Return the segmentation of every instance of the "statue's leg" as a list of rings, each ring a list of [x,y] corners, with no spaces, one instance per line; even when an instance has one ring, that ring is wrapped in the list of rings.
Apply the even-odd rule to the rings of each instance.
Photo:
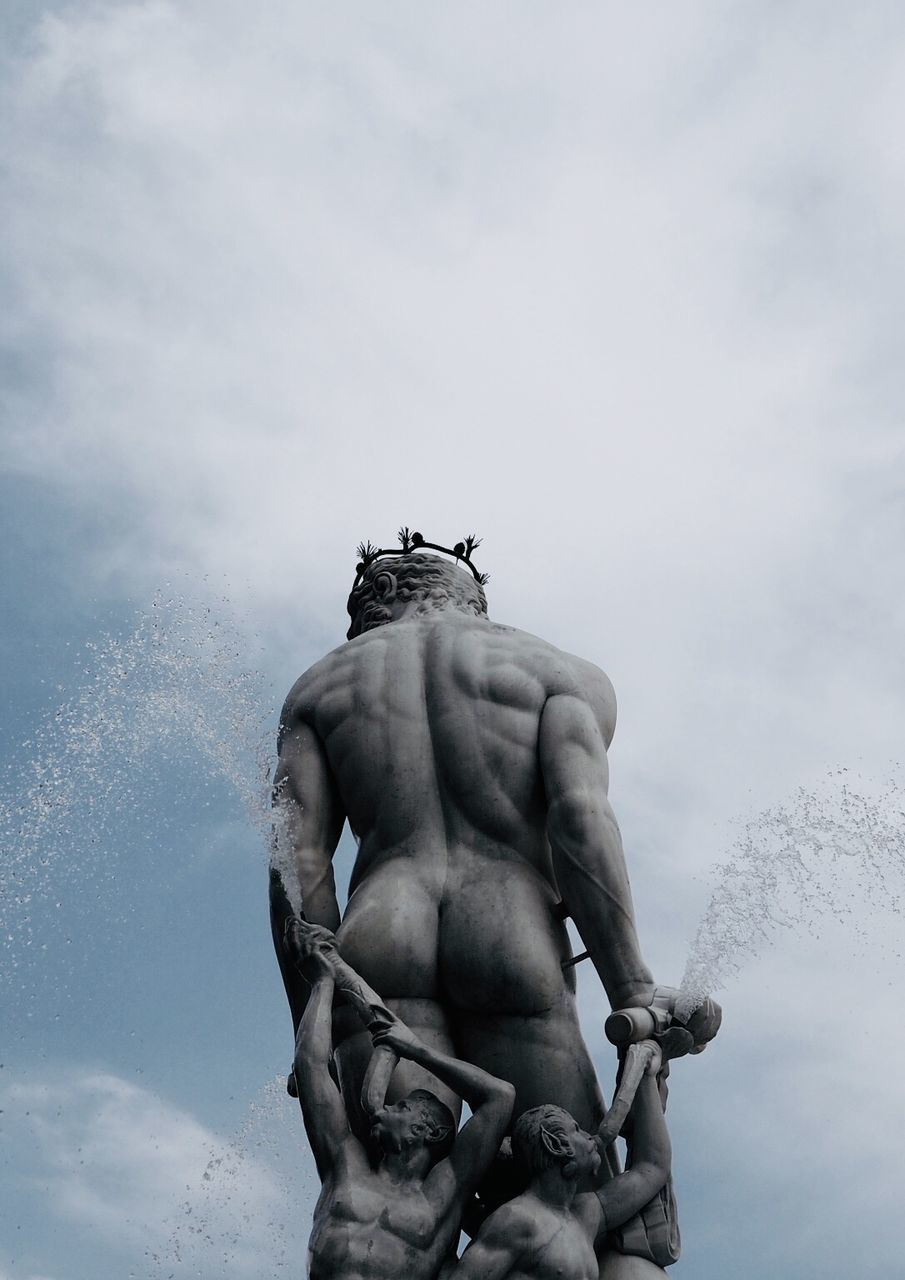
[[[574,997],[564,988],[550,1009],[528,1016],[521,1014],[484,1013],[458,1010],[455,1016],[454,1036],[459,1056],[512,1083],[517,1091],[513,1122],[527,1109],[553,1102],[568,1111],[585,1131],[595,1132],[604,1115],[604,1103],[594,1067],[580,1031]]]
[[[477,858],[463,862],[453,883],[448,884],[441,915],[440,979],[453,1013],[455,1041],[458,1055],[511,1082],[517,1090],[514,1118],[531,1107],[551,1102],[566,1108],[584,1129],[595,1130],[603,1117],[604,1105],[596,1074],[579,1028],[574,991],[574,971],[562,967],[570,952],[567,930],[556,912],[556,892],[534,867],[522,860]]]
[[[568,1111],[586,1131],[595,1132],[604,1114],[603,1099],[590,1057],[582,1039],[571,992],[563,991],[552,1009],[532,1016],[478,1013],[458,1010],[453,1024],[457,1055],[512,1083],[517,1091],[512,1123],[526,1110],[552,1102]],[[479,1192],[484,1214],[525,1190],[526,1174],[517,1164],[500,1156],[483,1180]],[[615,1145],[607,1149],[604,1175],[614,1176],[621,1170]],[[470,1235],[480,1223],[480,1214],[475,1221],[464,1223]]]

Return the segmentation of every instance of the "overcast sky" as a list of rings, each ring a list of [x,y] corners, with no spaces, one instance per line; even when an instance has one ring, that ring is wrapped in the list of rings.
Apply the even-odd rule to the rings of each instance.
[[[898,3],[356,4],[16,0],[2,16],[4,416],[2,494],[6,887],[3,1070],[5,1217],[0,1228],[0,1280],[108,1280],[301,1274],[314,1188],[299,1117],[281,1091],[292,1040],[269,937],[257,748],[293,679],[342,638],[358,540],[388,545],[402,523],[445,543],[478,532],[492,615],[600,663],[615,682],[621,715],[611,755],[612,799],[623,830],[644,949],[660,981],[678,983],[707,904],[727,1022],[713,1048],[674,1067],[669,1111],[685,1246],[677,1278],[891,1276],[901,1267],[901,923],[903,790],[903,299],[905,295],[905,10]],[[582,974],[582,1018],[607,1091],[615,1068],[601,1032],[606,1005],[590,974]]]

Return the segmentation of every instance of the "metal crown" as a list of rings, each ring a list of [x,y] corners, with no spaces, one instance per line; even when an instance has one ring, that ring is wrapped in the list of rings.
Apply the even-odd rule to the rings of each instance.
[[[424,549],[434,550],[453,557],[457,563],[461,562],[469,568],[477,582],[483,586],[490,579],[488,574],[479,572],[471,559],[472,552],[481,544],[481,540],[471,534],[451,548],[426,540],[420,532],[411,532],[406,526],[398,531],[398,537],[401,548],[376,548],[370,542],[358,544],[357,553],[360,562],[356,565],[356,577],[353,586],[353,592],[366,570],[377,560],[382,557],[403,555]]]

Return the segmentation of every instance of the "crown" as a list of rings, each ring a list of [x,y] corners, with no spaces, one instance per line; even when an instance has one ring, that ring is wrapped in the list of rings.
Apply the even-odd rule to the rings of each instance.
[[[356,567],[356,577],[353,586],[353,592],[367,569],[378,559],[387,556],[399,556],[426,549],[437,551],[453,557],[457,563],[461,562],[469,568],[478,584],[484,586],[489,580],[489,574],[480,573],[471,560],[471,554],[481,544],[482,540],[470,535],[450,548],[426,540],[420,532],[412,532],[406,527],[402,527],[397,534],[401,549],[393,548],[376,548],[370,542],[358,544],[357,553],[359,561]]]

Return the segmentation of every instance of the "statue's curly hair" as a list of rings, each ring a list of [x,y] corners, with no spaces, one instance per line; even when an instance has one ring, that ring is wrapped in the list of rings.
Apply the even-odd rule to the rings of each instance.
[[[392,574],[396,584],[396,599],[406,603],[415,601],[423,604],[423,608],[415,611],[426,613],[449,606],[478,617],[487,615],[486,597],[482,586],[474,577],[451,561],[429,554],[411,552],[405,555],[384,557],[370,564],[349,596],[347,607],[351,622],[346,638],[352,638],[392,620],[392,612],[383,602],[374,585],[382,574]]]

